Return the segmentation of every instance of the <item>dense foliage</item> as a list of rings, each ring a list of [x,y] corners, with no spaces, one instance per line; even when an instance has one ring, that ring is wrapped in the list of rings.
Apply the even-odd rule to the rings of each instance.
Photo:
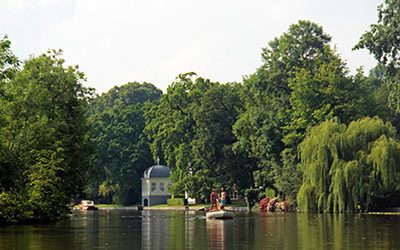
[[[141,84],[136,82],[128,83],[120,87],[114,87],[108,92],[98,97],[91,103],[90,116],[93,126],[93,134],[92,138],[96,146],[96,153],[95,164],[91,183],[87,190],[89,196],[96,198],[98,196],[102,197],[103,202],[114,203],[130,204],[138,202],[141,188],[141,178],[144,170],[153,163],[147,139],[143,132],[146,123],[144,117],[144,112],[156,101],[160,98],[162,92],[153,85],[148,83]]]
[[[1,55],[2,61],[2,95],[0,108],[2,117],[0,132],[0,169],[1,175],[0,188],[2,193],[1,206],[4,213],[0,219],[5,222],[19,221],[23,219],[42,219],[51,220],[57,218],[65,213],[71,200],[81,194],[90,160],[91,148],[88,132],[90,128],[86,119],[87,103],[93,91],[82,86],[84,75],[75,67],[66,67],[59,51],[52,51],[26,61],[20,70],[12,65],[17,63],[9,48],[9,40],[3,40]]]
[[[239,94],[240,84],[221,84],[199,77],[192,73],[188,73],[179,76],[174,83],[169,86],[166,94],[161,97],[159,105],[153,107],[146,115],[147,123],[146,132],[151,140],[151,147],[154,157],[158,156],[172,168],[171,176],[173,183],[171,189],[175,194],[181,194],[186,191],[193,196],[206,199],[213,185],[231,187],[235,184],[242,188],[251,185],[251,166],[245,155],[233,151],[233,144],[237,141],[232,131],[232,125],[237,119],[241,105]]]
[[[254,157],[258,165],[254,175],[256,179],[263,179],[264,186],[273,186],[283,193],[294,198],[301,183],[301,172],[298,168],[298,162],[297,147],[303,138],[306,130],[310,127],[332,117],[336,117],[345,122],[366,115],[370,100],[368,88],[364,87],[368,83],[361,73],[354,77],[349,77],[344,63],[329,45],[331,39],[318,24],[307,21],[299,21],[299,23],[292,25],[286,33],[270,42],[268,47],[264,49],[262,55],[264,63],[254,74],[245,79],[242,95],[246,105],[243,112],[234,126],[234,132],[238,140],[235,147],[246,151],[250,156]]]
[[[351,75],[344,61],[331,45],[331,37],[316,23],[302,20],[290,26],[287,32],[269,42],[262,52],[262,65],[240,83],[218,83],[191,73],[180,74],[164,94],[152,84],[131,82],[98,96],[93,95],[95,90],[83,87],[84,75],[77,67],[65,66],[61,51],[50,51],[21,63],[10,49],[11,43],[7,37],[0,39],[0,223],[19,222],[29,219],[52,220],[62,216],[75,198],[93,198],[100,202],[130,204],[140,201],[140,179],[145,169],[153,164],[157,158],[171,168],[172,192],[178,196],[187,191],[190,196],[206,200],[212,187],[238,188],[251,207],[256,201],[255,193],[263,194],[267,190],[273,190],[280,197],[298,204],[301,210],[335,212],[370,210],[378,207],[377,201],[388,200],[400,195],[399,179],[400,147],[396,131],[400,128],[400,94],[399,1],[387,0],[378,8],[378,22],[362,35],[355,49],[368,49],[379,62],[366,76],[361,68]]]
[[[374,197],[387,197],[400,192],[400,141],[396,139],[396,129],[389,123],[385,123],[378,118],[365,118],[352,122],[347,126],[334,121],[326,121],[312,129],[300,146],[301,159],[301,165],[304,169],[304,179],[298,197],[299,208],[306,211],[350,212],[370,210],[380,204],[374,204]]]
[[[388,94],[390,106],[394,108],[398,111],[400,110],[400,95],[398,94],[400,89],[400,39],[399,35],[400,31],[400,26],[398,25],[400,18],[399,14],[400,12],[400,2],[396,0],[385,0],[385,2],[378,7],[378,23],[370,25],[370,30],[362,35],[359,42],[355,47],[355,49],[367,48],[375,57],[381,65],[381,72],[385,74],[384,80],[391,90]]]

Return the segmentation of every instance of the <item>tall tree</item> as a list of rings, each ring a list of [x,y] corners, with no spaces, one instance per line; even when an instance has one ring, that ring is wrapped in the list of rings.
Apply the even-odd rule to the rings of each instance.
[[[299,69],[313,70],[317,62],[322,63],[330,60],[330,53],[326,53],[331,39],[329,35],[325,34],[321,26],[309,21],[301,21],[290,26],[288,31],[281,36],[271,41],[267,47],[263,49],[262,57],[264,64],[252,75],[244,80],[244,86],[242,95],[246,104],[245,109],[234,126],[234,131],[238,141],[236,148],[245,150],[258,161],[258,170],[255,174],[270,185],[274,184],[280,191],[295,195],[287,186],[299,181],[299,177],[294,173],[298,172],[295,167],[297,163],[296,150],[292,145],[284,152],[285,144],[282,140],[285,135],[282,127],[288,125],[291,106],[290,98],[292,90],[288,84]],[[290,173],[295,175],[283,177],[282,173]]]
[[[236,140],[232,132],[232,125],[236,121],[241,105],[239,95],[240,84],[221,84],[199,77],[192,73],[186,73],[178,76],[175,82],[170,85],[166,94],[162,96],[159,104],[149,111],[146,115],[148,121],[146,131],[152,142],[152,151],[154,156],[159,155],[172,170],[171,177],[173,181],[172,190],[176,195],[187,191],[192,195],[203,199],[207,198],[212,185],[225,186],[231,187],[234,183],[242,188],[248,186],[251,179],[251,171],[247,171],[250,166],[243,155],[233,152],[232,145]]]
[[[6,96],[5,91],[6,85],[14,78],[15,74],[18,70],[19,61],[16,56],[12,53],[11,48],[11,42],[6,35],[5,37],[0,40],[0,128],[6,125],[5,109],[10,99]],[[12,162],[10,160],[10,153],[6,145],[8,143],[4,138],[0,137],[0,189],[9,190],[15,186],[17,178],[19,180],[19,172]]]
[[[162,92],[153,85],[148,83],[131,82],[119,87],[114,87],[108,92],[96,98],[91,104],[91,118],[94,136],[93,134],[93,139],[96,145],[96,164],[95,168],[97,173],[92,183],[89,187],[91,195],[98,193],[105,198],[105,202],[110,202],[126,204],[131,204],[139,200],[141,184],[140,179],[144,170],[152,164],[151,155],[147,138],[143,133],[145,125],[144,112],[155,102],[160,98]]]
[[[8,162],[18,178],[14,178],[13,189],[26,195],[32,210],[32,215],[39,218],[54,219],[66,211],[68,205],[73,198],[80,194],[85,181],[83,178],[88,168],[91,151],[88,133],[89,127],[86,119],[87,103],[93,91],[83,86],[84,74],[78,71],[78,67],[64,66],[64,61],[61,57],[61,51],[50,51],[47,53],[27,60],[21,70],[17,72],[13,78],[5,84],[4,91],[7,99],[3,101],[2,110],[5,118],[4,123],[0,130],[0,137],[8,157]]]

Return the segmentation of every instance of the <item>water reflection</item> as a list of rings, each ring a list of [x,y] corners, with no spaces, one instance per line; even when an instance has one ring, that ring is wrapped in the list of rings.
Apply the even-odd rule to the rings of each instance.
[[[210,247],[213,249],[229,249],[230,245],[229,243],[233,241],[234,224],[233,220],[206,220],[208,245]]]
[[[190,249],[195,247],[201,245],[202,238],[201,231],[196,230],[201,227],[205,220],[201,220],[201,215],[197,215],[195,211],[142,211],[142,245],[143,249]]]
[[[299,214],[297,217],[299,227],[297,231],[298,233],[298,245],[303,249],[308,248],[317,249],[323,247],[328,247],[334,249],[345,249],[349,248],[366,249],[400,249],[399,241],[396,239],[399,232],[400,220],[400,216],[396,215],[391,216],[385,215],[348,214],[333,214],[317,215]]]
[[[56,223],[41,225],[29,225],[0,227],[0,249],[350,249],[400,249],[400,243],[398,239],[400,224],[400,216],[391,215],[314,214],[264,213],[239,214],[232,220],[206,220],[204,213],[199,213],[188,211],[140,211],[118,209],[114,210],[91,212],[76,211],[70,218]]]

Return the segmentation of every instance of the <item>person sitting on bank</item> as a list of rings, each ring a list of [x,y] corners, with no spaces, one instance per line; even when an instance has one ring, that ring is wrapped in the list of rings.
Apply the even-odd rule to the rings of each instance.
[[[223,187],[221,187],[220,200],[220,206],[221,204],[220,209],[223,210],[224,210],[224,208],[226,204],[226,195],[227,195]]]
[[[213,188],[211,193],[210,196],[211,207],[210,208],[211,211],[216,210],[220,209],[219,208],[218,203],[218,193],[217,193],[215,188]]]

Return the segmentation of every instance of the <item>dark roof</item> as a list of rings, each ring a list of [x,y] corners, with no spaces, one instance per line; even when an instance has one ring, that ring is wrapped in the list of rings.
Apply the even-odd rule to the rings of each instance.
[[[144,173],[144,178],[168,178],[170,175],[170,170],[167,166],[161,165],[155,165],[153,166],[148,168]]]

